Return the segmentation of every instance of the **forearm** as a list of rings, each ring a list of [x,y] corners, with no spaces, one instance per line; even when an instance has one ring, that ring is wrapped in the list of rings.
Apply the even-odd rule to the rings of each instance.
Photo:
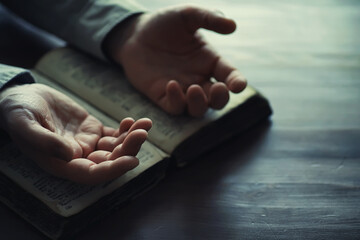
[[[75,1],[71,0],[47,1],[41,0],[2,0],[2,3],[14,12],[33,24],[45,30],[54,34],[75,46],[100,58],[105,58],[102,48],[103,41],[109,32],[116,26],[129,17],[143,11],[141,7],[135,4],[131,1],[79,0]]]

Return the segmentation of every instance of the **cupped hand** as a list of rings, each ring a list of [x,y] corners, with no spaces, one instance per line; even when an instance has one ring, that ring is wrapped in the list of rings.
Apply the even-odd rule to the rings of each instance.
[[[40,167],[54,175],[84,184],[94,184],[111,180],[122,175],[137,166],[139,162],[136,156],[147,136],[147,131],[152,127],[151,119],[141,119],[137,121],[127,118],[122,121],[118,129],[103,126],[98,120],[79,105],[69,98],[56,90],[41,84],[28,84],[10,87],[0,92],[0,119],[1,126],[10,136],[20,149],[37,163]]]
[[[146,13],[132,19],[112,31],[107,38],[104,44],[107,54],[117,62],[122,65],[129,80],[135,87],[166,111],[172,114],[180,114],[185,111],[194,116],[202,116],[208,108],[220,109],[224,107],[229,99],[229,91],[237,93],[243,90],[246,85],[246,79],[205,41],[197,30],[203,28],[223,34],[228,34],[234,32],[236,26],[234,21],[224,17],[215,12],[200,8],[187,6],[169,8],[150,13]]]

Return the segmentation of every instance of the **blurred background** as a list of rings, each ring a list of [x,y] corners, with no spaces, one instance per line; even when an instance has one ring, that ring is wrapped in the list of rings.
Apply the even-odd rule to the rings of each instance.
[[[212,240],[225,239],[359,239],[360,233],[360,64],[360,0],[267,0],[195,0],[191,3],[220,11],[237,22],[236,33],[224,36],[201,30],[211,44],[248,78],[249,84],[260,90],[269,100],[274,110],[271,120],[219,147],[190,166],[173,173],[155,188],[81,234],[78,239],[208,239]],[[48,50],[64,43],[48,35],[45,40],[38,31],[0,8],[0,62],[31,68],[38,58]],[[6,239],[44,239],[44,237],[4,206],[0,205],[0,231]],[[167,6],[190,3],[179,0],[139,0],[138,2],[151,11]]]
[[[248,78],[249,83],[264,92],[270,99],[274,108],[273,124],[283,127],[322,127],[324,123],[329,127],[336,128],[344,124],[349,127],[359,127],[360,121],[360,1],[354,0],[301,0],[272,0],[268,1],[254,0],[196,0],[189,2],[179,0],[155,1],[140,0],[139,2],[149,9],[154,10],[167,6],[181,4],[194,4],[215,10],[219,10],[229,17],[235,20],[237,24],[237,31],[229,36],[225,36],[202,30],[207,40]]]

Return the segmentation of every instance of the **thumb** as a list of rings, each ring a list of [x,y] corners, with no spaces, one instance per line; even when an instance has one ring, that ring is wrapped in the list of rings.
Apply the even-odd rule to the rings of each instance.
[[[12,139],[19,148],[23,152],[28,156],[34,160],[42,167],[47,167],[49,157],[55,157],[61,159],[65,161],[69,161],[72,157],[73,153],[70,144],[65,141],[61,136],[54,132],[52,132],[45,128],[40,125],[40,124],[28,121],[24,121],[21,125],[21,128],[13,129],[9,133]]]
[[[228,34],[234,32],[236,28],[236,23],[231,19],[224,17],[220,11],[211,11],[203,8],[193,7],[184,7],[180,12],[187,26],[190,31],[194,32],[200,28],[202,28],[223,34]]]

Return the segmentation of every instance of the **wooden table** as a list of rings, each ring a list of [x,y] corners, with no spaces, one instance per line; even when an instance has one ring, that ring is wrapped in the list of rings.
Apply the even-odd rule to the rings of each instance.
[[[237,33],[225,37],[205,32],[207,39],[247,76],[249,83],[263,92],[270,100],[274,110],[271,120],[224,144],[190,166],[175,172],[156,187],[80,235],[78,239],[263,239],[360,239],[360,26],[360,1],[334,1],[301,1],[199,0],[194,2],[216,9],[221,9],[226,15],[235,19],[238,24]],[[1,36],[1,61],[23,66],[30,67],[44,51],[62,42],[55,40],[45,43],[33,29],[22,26],[11,16],[9,20],[0,20],[0,27],[7,31],[8,36],[27,36],[15,42],[18,46],[12,48]],[[1,239],[43,239],[44,237],[4,206],[0,205],[0,225]],[[182,2],[178,0],[163,1],[140,1],[151,9]],[[0,15],[10,17],[2,9]]]

